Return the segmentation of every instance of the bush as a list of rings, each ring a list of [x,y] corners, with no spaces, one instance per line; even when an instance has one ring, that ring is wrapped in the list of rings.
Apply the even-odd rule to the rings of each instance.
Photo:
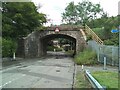
[[[92,65],[97,63],[97,56],[95,52],[90,49],[86,49],[82,52],[81,52],[75,56],[74,60],[76,64],[81,65]]]
[[[2,39],[2,57],[12,57],[13,53],[16,52],[16,48],[17,46],[16,42],[13,41],[9,39]]]
[[[87,40],[86,41],[92,40],[92,36],[91,35],[87,35]]]
[[[114,42],[108,39],[109,40],[104,40],[104,44],[107,45],[114,45]]]
[[[119,41],[118,38],[111,38],[113,39],[104,40],[104,44],[107,45],[111,45],[118,46],[119,45]]]
[[[104,35],[104,29],[100,28],[94,28],[92,29],[96,34],[96,36],[97,34],[99,38],[103,39]]]
[[[48,46],[47,49],[47,51],[54,51],[54,47],[52,46]]]
[[[58,51],[62,51],[62,49],[60,48],[55,48],[57,52]]]
[[[62,49],[57,47],[52,46],[48,46],[47,49],[47,51],[54,51],[54,49],[57,51],[62,51]]]

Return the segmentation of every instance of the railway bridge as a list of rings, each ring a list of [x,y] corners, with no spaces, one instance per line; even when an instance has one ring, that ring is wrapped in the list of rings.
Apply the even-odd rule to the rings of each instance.
[[[40,57],[46,54],[47,50],[47,43],[51,40],[55,39],[56,38],[64,38],[72,41],[74,45],[74,49],[75,53],[74,51],[75,54],[79,52],[80,51],[82,51],[86,44],[85,38],[84,35],[83,27],[82,26],[78,26],[72,25],[73,26],[67,25],[62,25],[60,26],[54,26],[48,27],[44,30],[38,30],[33,32],[26,37],[24,37],[20,39],[19,39],[17,52],[17,56],[22,57],[29,58],[34,57],[32,58],[36,57]]]

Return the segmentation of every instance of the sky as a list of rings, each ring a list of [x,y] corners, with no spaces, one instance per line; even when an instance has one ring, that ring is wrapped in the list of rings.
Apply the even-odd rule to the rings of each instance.
[[[62,23],[61,21],[62,19],[62,14],[67,6],[71,1],[74,1],[76,5],[78,2],[82,2],[82,0],[32,0],[32,3],[33,1],[36,5],[40,5],[41,7],[39,10],[40,13],[43,13],[47,15],[47,18],[51,20],[48,24],[47,22],[47,25],[54,24],[54,25],[58,25]],[[118,3],[120,0],[88,0],[95,4],[101,3],[100,4],[104,11],[108,13],[108,16],[117,16],[118,14]]]

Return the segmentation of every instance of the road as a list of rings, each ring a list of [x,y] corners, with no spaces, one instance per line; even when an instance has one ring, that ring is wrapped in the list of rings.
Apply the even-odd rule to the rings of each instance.
[[[29,61],[29,60],[22,62],[16,65],[13,65],[8,68],[6,68],[1,71],[0,72],[2,76],[1,80],[0,81],[2,81],[0,88],[70,88],[71,90],[73,83],[73,79],[74,67],[74,63],[70,57],[60,57],[60,59],[58,55],[56,59],[55,55],[53,58],[51,55],[51,57],[43,59],[34,59]]]

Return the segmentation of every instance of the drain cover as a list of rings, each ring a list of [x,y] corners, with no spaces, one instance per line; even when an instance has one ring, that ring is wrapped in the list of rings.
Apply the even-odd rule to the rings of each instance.
[[[60,72],[60,70],[56,70],[56,72]]]

